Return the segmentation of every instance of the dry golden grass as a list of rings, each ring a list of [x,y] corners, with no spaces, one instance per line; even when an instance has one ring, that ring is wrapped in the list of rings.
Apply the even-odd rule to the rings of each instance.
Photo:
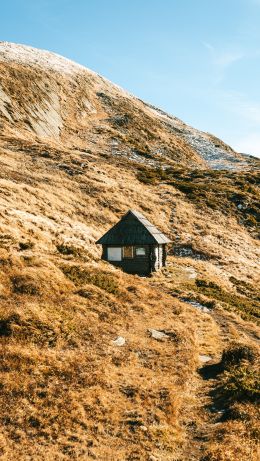
[[[80,151],[62,151],[53,146],[10,140],[2,140],[1,161],[0,287],[1,375],[1,419],[3,430],[0,441],[2,459],[8,461],[12,458],[42,460],[64,459],[137,460],[190,460],[189,445],[196,452],[195,433],[192,424],[212,423],[205,415],[203,404],[206,392],[196,371],[199,364],[198,354],[209,354],[219,361],[225,341],[244,334],[248,342],[255,333],[253,327],[239,319],[225,317],[229,326],[223,337],[221,325],[207,314],[201,314],[172,296],[199,296],[201,302],[213,301],[195,290],[195,280],[203,278],[216,283],[226,290],[237,290],[230,280],[231,275],[254,283],[258,274],[254,269],[257,251],[255,241],[233,221],[221,215],[215,224],[214,211],[202,215],[176,191],[168,186],[147,186],[136,180],[133,168],[123,162],[112,163],[93,153],[88,159],[87,165],[80,175],[70,176],[58,166],[65,163],[73,169],[82,160]],[[100,261],[100,251],[93,242],[130,207],[142,211],[165,232],[173,236],[170,221],[173,206],[176,212],[173,228],[184,244],[192,238],[195,246],[215,256],[207,261],[170,257],[167,270],[147,280],[127,275]],[[204,451],[224,453],[226,445],[233,451],[235,436],[204,447]],[[149,327],[169,332],[170,339],[160,343],[148,335]],[[120,348],[111,342],[119,336],[126,337],[126,344]],[[233,427],[235,435],[237,422],[229,422],[223,429]],[[223,236],[219,241],[220,228]]]
[[[177,301],[149,287],[149,283],[136,277],[122,274],[106,267],[106,272],[118,281],[120,291],[115,295],[92,285],[83,285],[85,296],[77,295],[77,287],[70,283],[65,284],[63,274],[57,268],[54,289],[46,290],[38,272],[31,273],[30,282],[40,290],[42,294],[13,290],[6,299],[2,298],[0,315],[1,367],[1,418],[3,430],[1,444],[1,455],[4,460],[17,456],[21,459],[81,459],[85,457],[103,459],[133,459],[134,453],[137,459],[144,459],[151,452],[155,451],[166,459],[172,459],[172,453],[179,453],[184,432],[180,424],[179,412],[182,406],[182,397],[189,385],[183,386],[183,379],[188,381],[191,371],[196,365],[193,340],[194,332],[191,326],[187,335],[186,314]],[[164,330],[173,336],[166,342],[159,342],[149,336],[148,328]],[[126,345],[120,348],[112,343],[119,336],[126,337]],[[84,267],[94,273],[101,269],[93,264]],[[11,267],[9,274],[12,281],[13,274]]]
[[[1,412],[0,457],[2,461],[18,460],[50,461],[57,460],[144,461],[225,461],[257,459],[256,412],[252,403],[239,402],[234,419],[219,421],[206,408],[212,404],[211,392],[221,384],[221,376],[205,381],[197,372],[200,354],[212,355],[213,364],[220,362],[222,350],[235,340],[255,345],[259,332],[252,319],[242,320],[238,309],[231,308],[222,295],[227,292],[251,302],[259,276],[257,265],[259,248],[257,241],[237,219],[217,209],[199,208],[179,189],[164,183],[146,184],[138,180],[138,165],[131,159],[111,152],[111,140],[115,138],[125,155],[137,149],[142,157],[160,164],[204,167],[204,163],[189,145],[153,114],[153,110],[97,77],[77,76],[77,80],[31,67],[13,64],[1,65],[1,85],[13,101],[1,119],[0,156],[0,400]],[[205,259],[170,256],[168,268],[148,279],[127,275],[100,260],[101,251],[94,242],[130,208],[139,210],[181,246],[190,248]],[[204,314],[179,299],[197,300],[213,310]],[[168,333],[168,339],[157,341],[150,336],[149,329],[157,329]],[[217,293],[204,286],[198,287],[196,279],[219,286]],[[128,114],[129,125],[126,131],[119,123],[128,123],[126,117],[118,122],[112,115]],[[120,335],[127,340],[121,348],[112,343]],[[161,157],[154,154],[159,145],[163,151]],[[207,439],[200,438],[205,431]]]

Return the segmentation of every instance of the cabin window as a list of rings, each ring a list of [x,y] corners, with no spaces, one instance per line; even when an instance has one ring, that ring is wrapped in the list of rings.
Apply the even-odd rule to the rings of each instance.
[[[129,258],[133,258],[133,246],[124,246],[123,249],[123,257],[129,259]]]
[[[121,261],[122,259],[122,249],[119,247],[108,247],[107,250],[107,257],[108,261]]]
[[[135,253],[136,251],[136,256],[145,256],[146,254],[146,249],[143,247],[137,247]]]

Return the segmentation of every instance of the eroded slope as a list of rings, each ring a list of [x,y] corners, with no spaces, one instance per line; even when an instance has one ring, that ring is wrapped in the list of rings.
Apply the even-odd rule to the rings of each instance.
[[[92,148],[99,151],[134,159],[140,162],[153,165],[172,164],[176,162],[185,166],[234,169],[244,168],[250,162],[243,156],[236,153],[228,146],[213,136],[196,130],[174,117],[136,98],[97,74],[56,54],[20,45],[0,41],[0,116],[2,120],[2,127],[6,133],[31,139],[45,139],[71,147]]]

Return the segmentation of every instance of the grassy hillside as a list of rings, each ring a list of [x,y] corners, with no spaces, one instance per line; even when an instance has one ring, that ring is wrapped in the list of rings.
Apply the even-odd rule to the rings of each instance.
[[[0,237],[1,297],[0,310],[2,435],[0,445],[2,460],[10,460],[14,454],[21,460],[86,459],[118,460],[191,459],[190,441],[196,439],[196,426],[205,420],[204,408],[197,408],[199,379],[196,369],[200,366],[199,354],[210,354],[217,362],[221,360],[221,352],[232,340],[254,343],[257,333],[255,327],[223,309],[238,313],[243,309],[242,316],[253,321],[256,317],[255,306],[251,308],[256,272],[257,243],[249,228],[234,215],[233,201],[225,213],[204,203],[200,205],[173,183],[173,174],[163,178],[159,177],[151,184],[144,184],[134,163],[120,159],[112,161],[106,157],[74,150],[60,150],[54,146],[18,141],[10,138],[1,140],[1,222]],[[100,261],[100,251],[93,242],[126,211],[125,198],[127,194],[129,207],[139,209],[166,233],[175,238],[175,248],[193,248],[188,256],[170,256],[168,269],[150,279],[127,275]],[[223,431],[233,431],[233,438],[216,444],[214,431],[203,444],[202,453],[214,453],[216,460],[231,460],[237,449],[238,426],[249,424],[233,417],[223,424]],[[216,313],[221,312],[228,329],[224,341],[219,332],[221,322],[195,309],[182,299],[199,301]],[[250,439],[253,460],[256,455],[254,437],[245,431],[240,449],[243,457]],[[241,411],[251,414],[255,404],[239,402]],[[161,341],[150,336],[152,328],[166,334]],[[119,347],[114,341],[120,336],[125,337],[125,345]],[[228,443],[230,447],[228,458],[223,454]],[[198,445],[191,445],[195,454]]]
[[[240,172],[235,171],[229,172],[221,170],[186,170],[178,168],[157,169],[141,166],[136,176],[142,183],[154,185],[159,184],[163,181],[185,194],[186,199],[198,208],[217,210],[223,214],[229,216],[233,216],[237,220],[239,224],[243,224],[254,236],[259,237],[260,207],[259,203],[260,199],[259,182],[260,184],[259,170]]]
[[[0,42],[1,87],[0,92],[0,395],[0,460],[43,461],[64,460],[149,461],[256,461],[258,457],[257,401],[259,397],[258,377],[259,315],[259,243],[258,239],[259,189],[256,160],[245,159],[212,135],[197,131],[177,119],[135,98],[96,74],[53,54]],[[94,242],[130,208],[139,210],[174,241],[169,250],[168,267],[148,278],[128,275],[100,260],[101,250]]]
[[[21,459],[126,459],[141,459],[154,450],[169,460],[173,452],[179,452],[185,435],[180,423],[179,415],[188,386],[182,387],[182,378],[189,379],[190,371],[196,364],[194,353],[194,333],[191,326],[189,336],[184,335],[184,323],[187,315],[175,301],[165,295],[158,298],[159,292],[150,288],[148,283],[135,277],[125,276],[105,266],[72,261],[65,266],[85,273],[89,281],[73,277],[74,283],[62,273],[64,262],[58,260],[52,270],[39,260],[37,265],[20,261],[19,272],[6,257],[5,266],[13,294],[1,302],[1,419],[3,427],[1,446],[2,459],[11,459],[14,454]],[[170,335],[167,343],[154,340],[148,332],[152,328],[163,329]],[[112,342],[122,335],[127,343],[121,347]],[[48,284],[45,273],[51,276]]]

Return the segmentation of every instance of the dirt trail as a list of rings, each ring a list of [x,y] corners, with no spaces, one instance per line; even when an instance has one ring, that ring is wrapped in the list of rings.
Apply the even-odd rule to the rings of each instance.
[[[150,285],[159,286],[170,295],[182,301],[191,314],[191,321],[195,325],[198,356],[198,367],[191,380],[190,391],[184,406],[183,424],[186,430],[186,443],[182,448],[182,453],[178,461],[209,461],[206,456],[209,444],[215,441],[224,422],[225,414],[228,408],[226,403],[217,399],[217,389],[221,381],[220,364],[223,350],[229,347],[232,342],[243,342],[253,345],[258,345],[260,337],[258,327],[253,323],[245,321],[235,314],[220,307],[210,309],[191,298],[190,293],[185,297],[187,287],[192,286],[190,279],[195,277],[198,269],[193,267],[191,263],[188,267],[190,271],[186,271],[186,267],[169,263],[162,276],[152,280]]]
[[[183,453],[183,461],[198,461],[204,458],[207,441],[214,437],[214,432],[219,419],[220,413],[214,407],[210,394],[217,385],[216,368],[220,360],[221,354],[225,346],[225,340],[223,340],[223,334],[217,323],[210,314],[201,312],[194,307],[194,322],[196,322],[196,338],[199,354],[199,361],[197,373],[195,374],[193,384],[193,406],[189,413],[192,418],[187,427],[187,443]]]
[[[241,332],[246,339],[254,342],[259,340],[253,325],[251,329],[247,324],[243,325],[243,321],[237,322],[230,314],[218,309],[213,310],[209,313],[204,313],[194,308],[194,320],[197,325],[197,343],[200,356],[204,356],[205,362],[200,361],[197,372],[194,377],[193,388],[193,399],[194,405],[189,413],[193,417],[187,426],[187,444],[184,448],[182,461],[204,461],[208,441],[214,440],[215,436],[215,432],[222,423],[221,421],[226,410],[225,406],[218,403],[214,402],[214,391],[217,387],[219,382],[218,377],[220,360],[223,349],[227,347],[228,343],[241,337]]]

